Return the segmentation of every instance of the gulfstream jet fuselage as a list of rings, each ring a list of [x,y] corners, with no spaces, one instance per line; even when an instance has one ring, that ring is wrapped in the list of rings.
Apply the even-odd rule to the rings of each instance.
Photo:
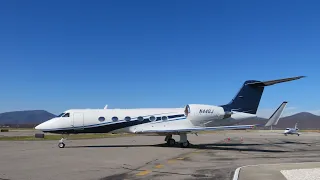
[[[245,82],[240,90],[234,98],[228,104],[215,106],[216,105],[194,104],[189,104],[182,108],[152,108],[130,109],[73,109],[65,111],[60,115],[37,126],[36,129],[46,132],[64,134],[89,133],[127,132],[132,133],[155,133],[165,135],[167,143],[172,146],[175,142],[171,135],[176,134],[180,135],[180,146],[185,147],[190,146],[186,134],[201,131],[244,129],[252,128],[256,125],[233,125],[239,122],[248,119],[257,117],[256,114],[265,85],[266,86],[302,78],[303,76],[281,79],[263,82],[250,80]],[[64,147],[64,143],[61,141],[58,147]]]
[[[158,108],[128,109],[72,109],[66,111],[59,116],[37,126],[36,128],[45,132],[66,134],[81,133],[105,133],[114,131],[119,132],[129,132],[136,133],[144,131],[143,127],[149,127],[146,129],[161,129],[191,127],[205,127],[207,123],[217,126],[222,126],[231,125],[242,120],[256,117],[256,114],[251,114],[239,112],[234,112],[230,113],[225,111],[222,107],[216,106],[195,104],[191,104],[183,108]],[[136,126],[144,124],[144,126]]]

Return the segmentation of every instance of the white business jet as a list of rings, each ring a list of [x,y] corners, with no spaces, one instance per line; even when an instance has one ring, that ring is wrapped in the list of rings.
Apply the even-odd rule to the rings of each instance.
[[[296,123],[294,128],[286,128],[284,132],[284,135],[287,136],[289,134],[293,135],[294,134],[295,134],[299,136],[300,136],[300,133],[298,132],[299,130],[297,126],[298,123]]]
[[[65,134],[90,133],[105,133],[112,132],[119,133],[123,132],[132,133],[156,133],[160,135],[166,136],[165,140],[169,146],[173,146],[175,142],[171,135],[180,135],[180,140],[179,142],[181,147],[188,147],[190,144],[187,138],[187,133],[196,133],[200,131],[251,129],[256,125],[233,125],[241,121],[257,117],[256,113],[263,93],[264,87],[275,84],[299,79],[305,76],[296,77],[267,81],[261,81],[251,80],[245,81],[242,87],[235,97],[228,104],[217,106],[213,105],[195,104],[189,104],[182,108],[154,108],[132,109],[109,109],[106,107],[103,109],[74,109],[68,110],[59,115],[59,116],[42,123],[35,127],[35,129],[50,133]],[[59,141],[59,148],[65,148],[64,138]],[[210,123],[210,127],[205,126]]]

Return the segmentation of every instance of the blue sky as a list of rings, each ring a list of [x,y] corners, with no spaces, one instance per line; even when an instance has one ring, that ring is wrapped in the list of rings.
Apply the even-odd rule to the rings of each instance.
[[[316,111],[320,109],[319,65],[320,51],[320,14],[318,1],[199,1],[182,0],[178,1],[97,1],[31,1],[0,1],[0,8],[0,78],[1,82],[0,95],[0,112],[19,110],[43,109],[57,114],[69,108],[103,108],[106,103],[112,108],[169,107],[182,107],[189,103],[214,104],[223,104],[230,101],[246,79],[267,80],[303,75],[307,78],[266,88],[260,103],[259,112],[267,116],[285,100],[289,102],[288,111]]]

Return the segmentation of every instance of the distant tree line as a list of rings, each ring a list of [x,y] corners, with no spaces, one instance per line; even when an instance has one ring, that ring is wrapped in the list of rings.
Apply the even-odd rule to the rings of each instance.
[[[39,124],[0,124],[0,127],[4,127],[15,128],[33,128]]]

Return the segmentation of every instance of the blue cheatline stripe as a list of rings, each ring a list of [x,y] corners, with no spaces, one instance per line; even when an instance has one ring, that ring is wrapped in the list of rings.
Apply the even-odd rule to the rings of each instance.
[[[129,123],[135,121],[139,121],[137,118],[139,117],[135,117],[130,120],[131,121],[121,120],[116,122],[110,121],[112,122],[108,122],[96,124],[82,126],[63,128],[49,129],[45,129],[42,131],[55,131],[64,130],[77,129],[81,129],[90,128],[99,127],[107,125],[113,125],[123,123]],[[170,116],[166,115],[169,113],[162,113],[164,114],[159,114],[140,116],[142,117],[159,116],[167,116],[168,118],[168,120],[166,120],[154,121],[154,122],[147,119],[145,119],[138,124],[153,123],[158,123],[171,121],[187,119],[186,118],[184,114],[180,114],[168,115]]]
[[[106,123],[100,124],[90,125],[77,127],[73,127],[73,129],[81,129],[85,128],[98,127],[106,125],[109,125],[123,123],[128,122],[137,121],[139,120],[135,119],[134,120],[126,121],[121,121]],[[181,120],[187,119],[184,117],[182,118],[173,119],[162,121],[164,120],[159,121],[157,121],[151,122],[153,121],[145,122],[148,123],[154,124],[159,123],[172,121]],[[146,123],[141,123],[141,124],[145,124]],[[144,120],[146,120],[145,118]],[[143,122],[142,120],[141,122]]]

